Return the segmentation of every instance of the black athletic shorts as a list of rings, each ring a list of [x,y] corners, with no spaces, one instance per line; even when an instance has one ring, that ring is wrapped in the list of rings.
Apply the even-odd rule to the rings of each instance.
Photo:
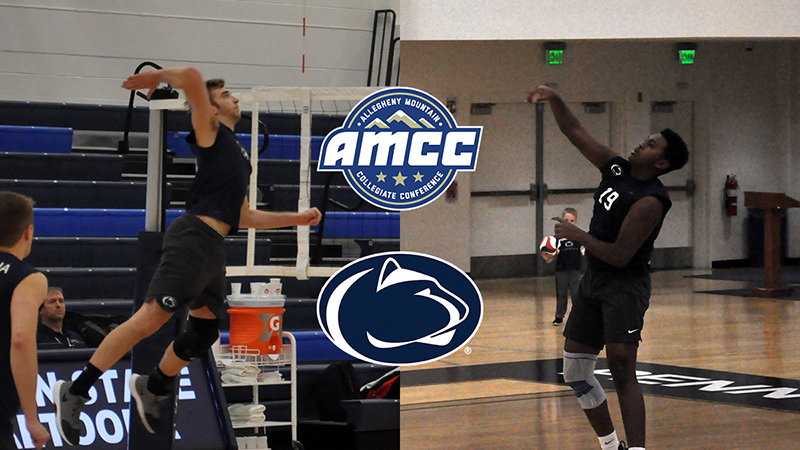
[[[641,339],[641,332],[644,325],[644,315],[649,306],[651,287],[649,271],[645,269],[632,273],[624,273],[593,270],[590,268],[582,279],[563,333],[565,337],[600,350],[608,343],[629,343],[637,345]]]
[[[223,236],[196,216],[184,213],[171,224],[165,233],[160,263],[150,283],[146,299],[154,299],[165,311],[174,312],[186,305],[193,310],[207,306],[219,319],[224,311],[226,262]]]
[[[17,450],[16,444],[14,440],[13,433],[10,422],[7,430],[4,423],[3,429],[0,433],[0,450]]]

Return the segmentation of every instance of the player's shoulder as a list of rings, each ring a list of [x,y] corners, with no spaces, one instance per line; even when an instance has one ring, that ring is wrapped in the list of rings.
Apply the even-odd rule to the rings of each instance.
[[[619,177],[625,174],[629,173],[631,167],[630,162],[626,159],[618,155],[614,156],[615,157],[610,158],[601,171],[604,177],[604,178],[611,177]]]
[[[23,286],[31,288],[47,288],[48,282],[46,276],[42,273],[35,269],[31,266],[30,268],[31,272],[21,280],[18,286]]]

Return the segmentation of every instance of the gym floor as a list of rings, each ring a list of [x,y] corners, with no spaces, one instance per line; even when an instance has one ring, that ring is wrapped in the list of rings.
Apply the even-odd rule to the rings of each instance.
[[[800,302],[792,299],[772,299],[703,293],[709,291],[745,292],[746,287],[759,285],[758,269],[732,269],[723,271],[682,270],[654,272],[651,305],[646,317],[637,366],[647,409],[647,449],[709,449],[800,448]],[[405,449],[599,449],[598,442],[570,389],[557,381],[563,345],[562,328],[551,325],[555,308],[554,277],[477,281],[486,305],[482,325],[468,345],[444,360],[404,370],[401,400],[401,447]],[[607,391],[611,412],[618,435],[624,440],[624,430],[615,393],[601,352],[597,376]],[[794,282],[790,275],[784,277],[786,284]]]

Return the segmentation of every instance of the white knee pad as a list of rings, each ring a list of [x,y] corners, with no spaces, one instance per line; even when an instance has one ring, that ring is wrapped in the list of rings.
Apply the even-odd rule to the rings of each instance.
[[[565,382],[572,388],[580,404],[583,409],[593,409],[601,405],[607,399],[603,389],[594,375],[594,371],[597,359],[597,355],[581,353],[572,353],[564,351],[563,364],[563,374]]]

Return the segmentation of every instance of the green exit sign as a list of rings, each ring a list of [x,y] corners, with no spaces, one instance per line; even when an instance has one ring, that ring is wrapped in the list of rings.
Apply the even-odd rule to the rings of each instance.
[[[564,50],[546,50],[546,60],[547,64],[552,65],[556,65],[563,64],[564,60],[563,61],[564,55]]]
[[[679,55],[680,63],[683,64],[694,64],[696,51],[694,50],[681,50],[679,51]]]
[[[692,42],[682,42],[677,44],[678,55],[679,61],[681,65],[690,65],[694,64],[695,60],[696,51],[698,47],[696,43]]]
[[[564,56],[567,46],[565,42],[554,42],[546,42],[543,44],[544,56],[545,61],[547,65],[560,65],[564,64]]]

